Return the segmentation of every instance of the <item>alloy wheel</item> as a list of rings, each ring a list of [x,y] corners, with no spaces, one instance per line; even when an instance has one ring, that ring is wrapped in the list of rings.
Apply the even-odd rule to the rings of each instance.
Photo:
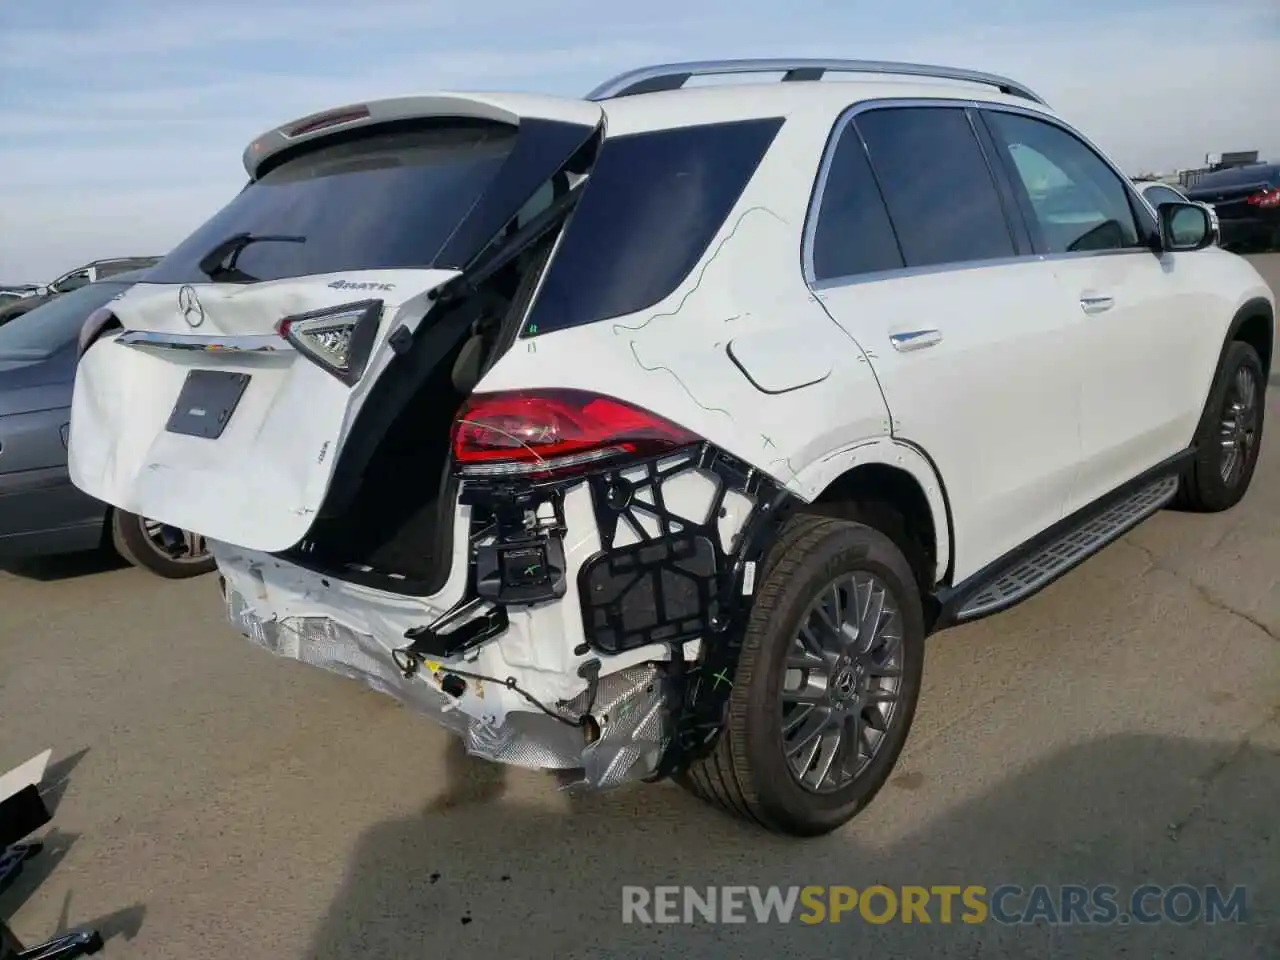
[[[830,583],[806,609],[797,635],[788,649],[781,699],[783,748],[790,771],[801,786],[815,793],[829,793],[849,785],[875,758],[897,716],[902,682],[903,652],[902,616],[887,584],[871,573],[861,571],[844,576]]]
[[[208,549],[203,536],[146,518],[142,518],[141,522],[144,534],[149,545],[159,554],[170,560],[180,563],[196,563],[205,561],[208,556]]]
[[[1220,474],[1225,486],[1232,488],[1239,482],[1251,458],[1257,441],[1258,411],[1257,381],[1252,370],[1246,366],[1240,366],[1227,393],[1226,405],[1220,423],[1220,441],[1221,445]]]

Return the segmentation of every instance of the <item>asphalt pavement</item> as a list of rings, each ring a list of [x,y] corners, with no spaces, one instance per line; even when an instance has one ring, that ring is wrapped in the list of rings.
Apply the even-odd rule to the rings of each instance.
[[[930,645],[919,717],[895,776],[870,809],[835,836],[803,843],[771,837],[703,806],[670,784],[579,797],[558,790],[552,778],[468,760],[428,721],[355,683],[273,657],[241,640],[224,622],[213,577],[175,583],[85,557],[0,572],[0,772],[52,747],[55,817],[44,854],[0,900],[0,912],[27,941],[93,922],[110,938],[104,956],[120,958],[436,958],[741,957],[1258,958],[1280,954],[1280,391],[1269,391],[1270,432],[1250,494],[1235,510],[1213,517],[1163,512],[1030,601],[1003,615],[939,635]],[[837,924],[623,924],[623,885],[886,885],[1111,885],[1124,894],[1142,884],[1246,887],[1246,923],[1021,925],[948,923],[870,923],[855,911]],[[1280,290],[1280,255],[1258,260]]]

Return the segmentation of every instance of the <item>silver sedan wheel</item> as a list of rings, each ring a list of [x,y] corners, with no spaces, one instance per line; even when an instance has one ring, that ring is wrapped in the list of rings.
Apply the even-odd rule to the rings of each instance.
[[[206,561],[209,555],[204,537],[181,529],[146,518],[141,518],[142,528],[148,544],[159,554],[169,560],[179,563],[198,563]]]

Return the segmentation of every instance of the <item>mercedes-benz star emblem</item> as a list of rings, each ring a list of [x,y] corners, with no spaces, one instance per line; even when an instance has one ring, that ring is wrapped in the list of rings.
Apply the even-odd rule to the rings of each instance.
[[[204,309],[197,296],[193,286],[185,285],[180,288],[178,295],[178,306],[185,322],[192,328],[197,328],[204,322],[205,316]]]

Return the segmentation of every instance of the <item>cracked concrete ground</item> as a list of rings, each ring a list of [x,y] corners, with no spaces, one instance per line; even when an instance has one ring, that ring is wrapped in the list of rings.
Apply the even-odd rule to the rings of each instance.
[[[769,837],[704,808],[669,785],[577,799],[556,791],[550,779],[467,761],[427,722],[350,682],[271,657],[235,637],[223,623],[211,579],[167,584],[130,569],[95,569],[79,561],[0,575],[0,771],[51,746],[59,801],[47,852],[0,901],[0,910],[28,940],[51,934],[61,922],[98,922],[110,936],[107,958],[481,957],[828,956],[1052,958],[1153,957],[1247,960],[1280,955],[1280,392],[1272,389],[1267,408],[1272,430],[1251,493],[1235,511],[1214,517],[1162,513],[1027,603],[1003,615],[941,635],[931,644],[918,722],[894,779],[871,808],[850,827],[824,840],[801,844]],[[622,884],[672,884],[1111,884],[1125,890],[1143,883],[1248,886],[1249,923],[1208,926],[1018,927],[866,923],[853,917],[837,925],[641,927],[620,923]],[[1280,257],[1264,263],[1280,281]]]

